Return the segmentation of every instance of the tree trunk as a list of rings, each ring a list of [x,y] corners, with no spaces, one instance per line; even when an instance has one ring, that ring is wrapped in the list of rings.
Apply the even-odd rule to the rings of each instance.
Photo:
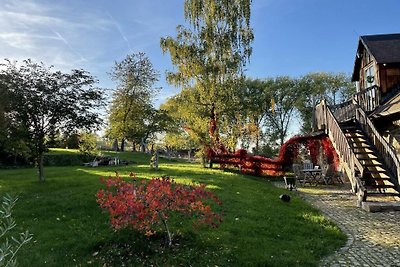
[[[162,219],[162,221],[164,225],[165,230],[167,235],[166,244],[170,247],[172,244],[172,236],[170,232],[168,227],[167,222],[165,219]]]
[[[136,144],[134,141],[132,144],[132,152],[136,152]]]
[[[44,171],[44,167],[43,165],[44,161],[44,157],[43,153],[40,153],[38,156],[37,160],[38,168],[39,181],[43,183],[44,181],[45,183]]]
[[[259,153],[259,141],[260,137],[259,139],[259,134],[257,134],[256,139],[255,154],[256,155],[260,154]]]
[[[124,152],[125,150],[125,138],[122,138],[121,143],[121,147],[120,151]]]
[[[142,153],[146,152],[144,138],[141,139],[141,145],[140,143],[141,149],[141,151]]]
[[[155,170],[158,170],[158,151],[156,151],[155,154],[155,160],[154,164]]]
[[[116,139],[115,138],[113,144],[112,149],[115,151],[119,151],[118,144],[118,140]]]

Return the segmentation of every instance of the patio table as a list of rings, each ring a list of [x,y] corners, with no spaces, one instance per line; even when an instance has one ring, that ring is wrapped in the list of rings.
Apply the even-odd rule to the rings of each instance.
[[[323,180],[326,185],[327,183],[327,182],[322,175],[322,170],[313,168],[314,169],[304,169],[300,170],[304,173],[305,178],[304,185],[306,182],[317,184],[321,181],[321,179]]]

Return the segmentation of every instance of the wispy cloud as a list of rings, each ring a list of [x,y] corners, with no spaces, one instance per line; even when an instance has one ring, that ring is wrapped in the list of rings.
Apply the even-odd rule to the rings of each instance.
[[[119,24],[109,12],[106,12],[108,16],[111,20],[115,26],[118,30],[118,31],[120,34],[122,38],[125,42],[130,53],[132,53],[132,49],[130,43],[128,39],[122,30],[121,26]]]
[[[98,51],[94,46],[102,43],[100,39],[102,35],[96,33],[106,31],[111,28],[113,24],[107,19],[100,15],[95,13],[82,12],[77,15],[72,15],[69,11],[70,6],[61,6],[56,3],[48,4],[41,2],[14,0],[3,0],[0,4],[0,58],[9,58],[19,60],[29,58],[55,65],[61,69],[67,69],[79,67],[85,67],[89,62],[89,58],[94,58]]]
[[[77,50],[73,48],[70,44],[59,32],[52,30],[63,43],[75,54],[79,57],[80,57],[81,61],[86,61],[88,60],[84,58]]]

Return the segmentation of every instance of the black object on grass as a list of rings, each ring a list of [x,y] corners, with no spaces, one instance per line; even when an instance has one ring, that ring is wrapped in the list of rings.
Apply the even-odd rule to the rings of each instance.
[[[281,194],[283,195],[280,195],[280,199],[285,202],[289,202],[290,200],[290,196],[285,194]]]

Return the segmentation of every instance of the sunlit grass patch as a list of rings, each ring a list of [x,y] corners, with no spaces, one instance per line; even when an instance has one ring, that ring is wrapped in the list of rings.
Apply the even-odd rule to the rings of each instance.
[[[126,152],[116,155],[134,162],[126,166],[76,167],[45,167],[45,173],[47,181],[43,184],[38,183],[35,169],[0,170],[0,192],[18,194],[20,199],[15,209],[15,216],[20,229],[29,229],[34,235],[35,241],[22,251],[19,257],[20,266],[104,266],[151,266],[190,266],[316,266],[321,258],[332,252],[344,244],[346,239],[336,226],[294,193],[275,187],[264,178],[253,177],[216,169],[210,169],[191,163],[161,161],[159,170],[149,169],[150,156],[139,153]],[[150,179],[154,177],[169,176],[177,182],[186,184],[203,183],[221,199],[222,206],[214,207],[223,214],[223,221],[219,228],[211,229],[207,227],[193,228],[190,223],[178,216],[171,221],[171,231],[176,234],[175,243],[170,250],[163,245],[161,234],[149,239],[135,232],[127,231],[116,233],[111,229],[107,216],[98,207],[95,196],[98,189],[102,187],[99,181],[100,177],[114,176],[116,171],[125,178],[130,179],[130,172],[136,173],[139,179]],[[282,202],[278,196],[284,193],[289,194],[292,200],[288,203]]]

